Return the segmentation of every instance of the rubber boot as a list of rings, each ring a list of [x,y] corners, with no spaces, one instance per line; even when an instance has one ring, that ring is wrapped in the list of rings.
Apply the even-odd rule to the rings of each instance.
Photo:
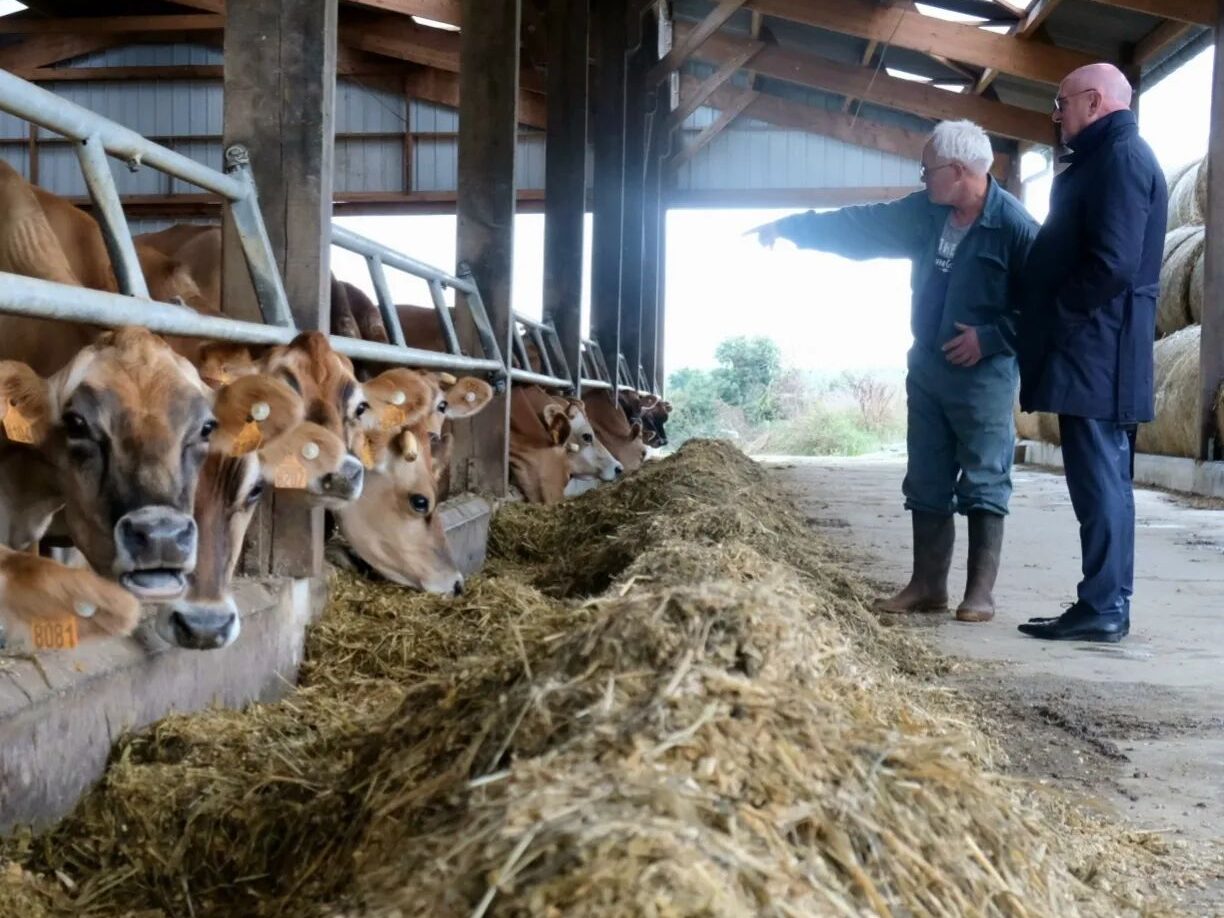
[[[913,546],[913,572],[909,584],[895,596],[877,602],[875,608],[877,612],[892,614],[921,613],[944,613],[948,612],[947,582],[955,539],[955,522],[952,516],[912,510]]]
[[[973,511],[968,514],[969,545],[967,583],[964,599],[956,611],[956,620],[964,622],[984,622],[992,620],[995,613],[993,590],[999,569],[1004,530],[1004,516],[983,511]]]

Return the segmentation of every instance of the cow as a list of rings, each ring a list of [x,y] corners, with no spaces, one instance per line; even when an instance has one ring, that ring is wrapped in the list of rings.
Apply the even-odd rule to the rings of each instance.
[[[548,399],[542,403],[527,390],[540,387],[512,386],[510,400],[509,470],[511,482],[528,502],[550,504],[561,502],[570,479],[567,443],[572,430],[564,407]]]
[[[671,404],[654,395],[641,395],[637,391],[622,389],[619,393],[619,402],[630,423],[637,422],[641,425],[643,442],[647,447],[658,449],[667,444],[665,425],[671,410]]]
[[[623,472],[623,468],[596,436],[585,414],[583,402],[577,399],[551,396],[538,386],[529,385],[516,387],[543,421],[545,408],[552,404],[562,409],[568,422],[568,434],[563,442],[568,479],[562,495],[569,496],[588,490],[599,483],[616,480]]]
[[[640,422],[630,422],[617,400],[610,391],[595,389],[584,394],[583,402],[587,417],[598,438],[621,464],[626,474],[640,468],[647,455],[647,450],[642,438],[642,427]]]

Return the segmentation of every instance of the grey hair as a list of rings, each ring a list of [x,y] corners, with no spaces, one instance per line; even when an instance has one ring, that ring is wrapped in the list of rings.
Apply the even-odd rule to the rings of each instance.
[[[934,129],[931,136],[931,141],[935,154],[943,159],[961,163],[973,174],[986,175],[994,161],[994,154],[987,134],[979,125],[967,120],[941,122]]]

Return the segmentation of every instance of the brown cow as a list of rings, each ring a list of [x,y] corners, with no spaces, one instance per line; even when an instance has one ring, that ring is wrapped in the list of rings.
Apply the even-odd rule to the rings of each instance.
[[[550,504],[560,502],[564,497],[570,478],[566,443],[572,430],[564,408],[547,397],[542,403],[531,390],[544,391],[534,386],[512,386],[510,400],[510,436],[509,461],[511,482],[516,486],[528,502]]]
[[[647,451],[642,439],[640,422],[630,422],[621,406],[608,390],[593,390],[584,394],[583,401],[587,416],[598,437],[623,466],[626,472],[636,471],[645,459]]]

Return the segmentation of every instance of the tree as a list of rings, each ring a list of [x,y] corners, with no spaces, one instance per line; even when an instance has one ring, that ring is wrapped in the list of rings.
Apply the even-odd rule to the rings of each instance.
[[[757,423],[772,420],[780,414],[773,390],[774,383],[781,375],[781,356],[779,346],[769,338],[739,336],[722,341],[716,349],[715,356],[721,366],[713,372],[720,398],[727,404],[741,408],[750,421]]]

